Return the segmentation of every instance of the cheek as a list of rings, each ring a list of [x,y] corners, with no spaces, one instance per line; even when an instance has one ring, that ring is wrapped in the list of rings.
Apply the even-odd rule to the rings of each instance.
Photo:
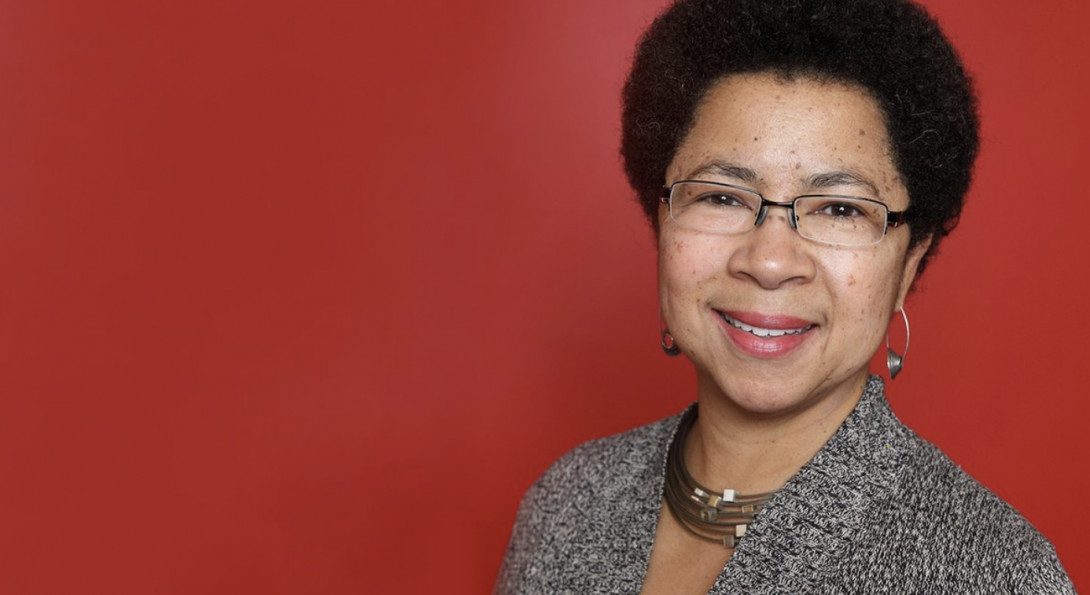
[[[676,296],[684,292],[685,285],[688,281],[687,276],[681,273],[686,269],[685,251],[682,243],[664,233],[659,244],[658,275],[661,295],[664,308],[671,303],[671,296]]]
[[[844,257],[827,263],[825,269],[830,281],[835,311],[841,316],[843,322],[856,328],[858,332],[869,336],[884,330],[887,319],[892,310],[899,278],[899,267],[894,266],[895,256],[884,253],[870,255],[857,253],[844,253]]]
[[[659,278],[668,279],[672,282],[688,284],[702,278],[714,276],[716,272],[716,261],[721,260],[718,256],[720,247],[706,238],[684,232],[675,231],[670,233],[662,232],[659,243]]]
[[[703,302],[709,285],[716,283],[717,273],[715,264],[716,258],[716,249],[705,240],[683,233],[669,233],[664,230],[660,236],[659,248],[658,271],[660,298],[664,312],[675,317],[686,317],[689,310]]]

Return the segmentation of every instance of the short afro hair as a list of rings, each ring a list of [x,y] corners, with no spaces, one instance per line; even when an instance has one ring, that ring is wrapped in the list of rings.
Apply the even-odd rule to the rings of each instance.
[[[857,86],[869,92],[884,114],[894,161],[910,196],[910,247],[930,236],[933,240],[918,269],[921,273],[941,241],[956,226],[972,176],[972,169],[979,146],[977,104],[970,78],[955,51],[936,23],[922,7],[907,0],[679,0],[654,21],[641,39],[623,93],[622,138],[621,152],[627,176],[657,234],[659,199],[669,164],[691,126],[699,102],[714,83],[733,74],[769,72],[789,78],[804,77]]]

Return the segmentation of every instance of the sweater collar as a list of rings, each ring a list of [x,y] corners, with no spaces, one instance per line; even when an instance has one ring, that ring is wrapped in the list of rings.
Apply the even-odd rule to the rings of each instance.
[[[788,481],[752,523],[711,590],[709,595],[762,592],[820,592],[820,586],[837,567],[837,560],[848,553],[853,536],[862,530],[869,508],[888,500],[911,441],[906,439],[908,430],[896,418],[885,399],[882,379],[871,376],[856,407],[821,450]],[[578,503],[579,507],[603,518],[586,524],[583,531],[609,531],[576,539],[566,547],[566,557],[584,568],[578,573],[581,592],[610,593],[638,592],[647,569],[659,518],[664,513],[662,497],[667,453],[680,419],[679,415],[652,426],[645,447],[638,447],[614,472],[624,476],[624,491],[613,490],[598,494],[599,501]],[[638,456],[642,448],[654,451],[654,458]]]
[[[868,381],[858,404],[822,449],[790,479],[758,516],[716,582],[710,593],[805,592],[818,588],[837,567],[837,560],[848,553],[854,536],[862,530],[870,507],[884,503],[891,497],[898,472],[909,453],[908,430],[897,420],[884,395],[884,384],[880,377],[872,376]]]

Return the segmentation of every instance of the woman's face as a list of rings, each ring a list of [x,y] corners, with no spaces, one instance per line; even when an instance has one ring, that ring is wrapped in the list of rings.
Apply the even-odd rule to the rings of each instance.
[[[715,235],[682,228],[670,219],[665,203],[660,207],[659,268],[661,302],[666,323],[681,349],[696,365],[701,398],[720,393],[746,411],[768,414],[789,413],[821,403],[836,405],[858,396],[867,375],[867,365],[884,337],[891,316],[902,304],[927,242],[907,254],[909,234],[907,227],[890,228],[880,244],[857,247],[828,246],[803,238],[789,226],[787,208],[770,207],[763,225],[738,235]],[[728,183],[758,190],[768,201],[785,202],[804,194],[848,195],[882,201],[894,212],[908,208],[908,194],[893,163],[885,123],[873,98],[857,88],[803,78],[788,82],[768,73],[730,76],[712,87],[697,109],[693,125],[667,171],[667,182],[702,180]]]

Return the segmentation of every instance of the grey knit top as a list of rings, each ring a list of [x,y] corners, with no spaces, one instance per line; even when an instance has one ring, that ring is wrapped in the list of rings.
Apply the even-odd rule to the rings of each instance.
[[[966,474],[937,449],[903,425],[888,406],[881,378],[871,377],[857,406],[826,445],[781,489],[751,525],[711,589],[710,594],[998,593],[1043,594],[1075,592],[1050,543],[1011,507]],[[511,540],[495,589],[496,595],[639,593],[646,570],[661,508],[666,454],[680,416],[675,416],[628,432],[583,444],[562,457],[528,490],[518,514]]]

